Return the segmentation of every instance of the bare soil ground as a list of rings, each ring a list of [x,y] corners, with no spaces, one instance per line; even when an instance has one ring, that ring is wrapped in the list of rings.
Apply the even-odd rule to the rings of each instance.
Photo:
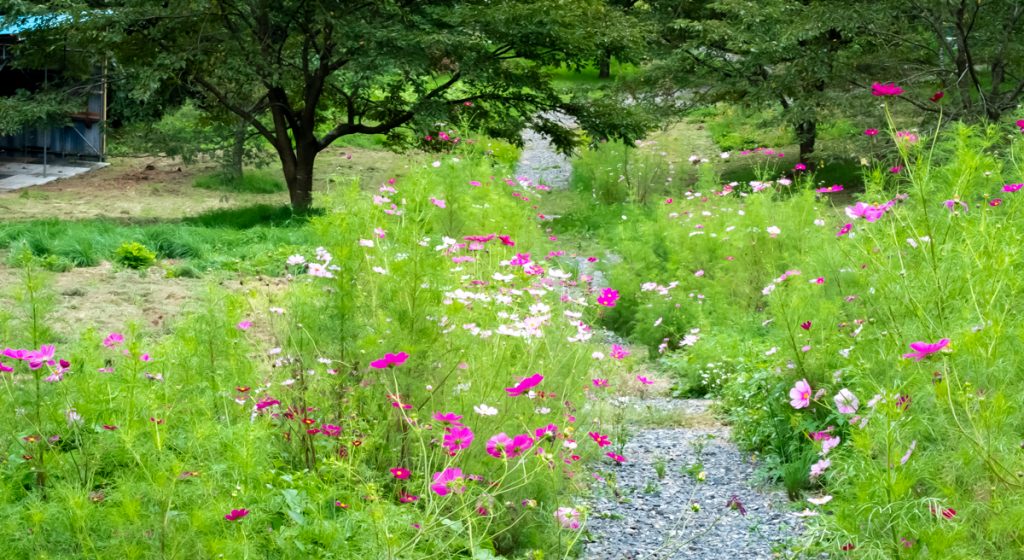
[[[110,166],[90,173],[18,191],[0,193],[0,221],[54,218],[65,220],[76,220],[100,217],[136,221],[182,218],[209,211],[258,204],[284,205],[288,203],[288,193],[261,194],[221,192],[194,188],[195,178],[217,171],[213,163],[199,163],[187,165],[176,159],[163,157],[113,158]],[[373,185],[388,178],[390,173],[400,173],[408,164],[409,158],[391,152],[350,148],[331,148],[318,157],[317,174],[319,179],[318,190],[329,187],[329,179],[347,179],[357,177],[366,184]]]

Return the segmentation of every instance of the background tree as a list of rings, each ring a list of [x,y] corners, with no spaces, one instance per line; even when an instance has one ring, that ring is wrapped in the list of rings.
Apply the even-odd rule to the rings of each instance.
[[[470,116],[484,134],[519,142],[519,130],[530,125],[551,135],[557,146],[568,150],[581,137],[546,114],[556,110],[573,116],[595,136],[631,139],[644,132],[641,120],[626,118],[608,104],[593,105],[564,97],[552,87],[544,68],[557,65],[579,66],[596,59],[598,37],[629,36],[632,27],[620,23],[621,14],[598,0],[371,0],[350,2],[337,0],[116,0],[103,3],[103,10],[91,10],[88,3],[65,0],[54,5],[77,20],[66,29],[66,40],[72,47],[116,62],[113,77],[140,99],[158,95],[165,87],[184,87],[203,104],[216,104],[247,122],[274,148],[281,163],[293,207],[301,212],[312,204],[313,170],[316,156],[340,137],[356,134],[389,134],[394,142],[428,133],[438,121],[451,121],[457,108]]]
[[[898,3],[903,9],[894,10],[884,21],[889,22],[887,34],[889,39],[913,57],[903,59],[903,67],[898,75],[911,75],[931,82],[936,88],[949,90],[950,102],[945,105],[958,118],[999,120],[1005,113],[1015,108],[1024,94],[1024,42],[1020,38],[1024,30],[1024,3],[1019,0],[988,0],[984,1],[950,0],[911,0]],[[932,105],[917,103],[921,109],[936,110]]]
[[[842,103],[840,93],[852,88],[858,74],[858,65],[873,55],[877,39],[870,31],[871,23],[879,16],[873,3],[842,0],[651,0],[651,14],[661,27],[655,62],[650,65],[647,79],[664,87],[688,90],[684,98],[693,104],[709,104],[721,101],[750,105],[777,103],[782,109],[782,116],[792,128],[800,148],[800,159],[805,162],[816,149],[818,123],[823,111]],[[678,94],[665,93],[665,98],[679,98]]]

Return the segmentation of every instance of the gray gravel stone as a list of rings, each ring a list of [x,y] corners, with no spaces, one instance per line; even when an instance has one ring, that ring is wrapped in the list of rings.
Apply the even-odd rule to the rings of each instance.
[[[698,558],[707,560],[766,559],[777,557],[799,530],[799,520],[788,512],[784,495],[759,489],[753,482],[755,468],[729,440],[729,427],[715,425],[699,428],[662,428],[637,430],[626,445],[623,453],[628,462],[604,469],[606,484],[596,483],[590,506],[590,515],[587,527],[589,537],[582,558],[604,560],[632,559],[661,560]],[[658,407],[668,406],[690,413],[705,413],[711,402],[668,399],[654,399]],[[727,505],[734,496],[743,507],[747,514]],[[636,406],[648,405],[634,398]]]

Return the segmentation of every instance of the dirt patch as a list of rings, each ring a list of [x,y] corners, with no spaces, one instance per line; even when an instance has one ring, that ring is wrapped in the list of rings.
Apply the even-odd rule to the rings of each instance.
[[[107,262],[98,267],[74,269],[66,273],[54,274],[50,289],[54,295],[54,308],[48,319],[55,331],[66,339],[74,339],[88,328],[94,328],[100,332],[119,331],[134,322],[150,332],[165,333],[171,320],[178,315],[204,281],[200,279],[181,279],[165,278],[161,269],[153,268],[146,272],[118,270]],[[21,283],[21,269],[0,267],[0,286],[9,287],[8,292],[18,290]],[[10,292],[0,295],[0,304],[9,305],[13,302]]]
[[[177,219],[210,211],[260,204],[283,205],[289,202],[287,192],[260,194],[221,192],[195,188],[193,184],[196,178],[216,171],[216,165],[210,162],[187,165],[175,158],[155,157],[137,158],[111,158],[110,166],[85,174],[22,190],[0,193],[0,210],[7,220],[24,220],[54,218],[65,220],[76,220],[103,217],[125,220],[137,221]],[[400,175],[409,165],[410,157],[384,151],[349,148],[333,148],[322,153],[317,162],[318,191],[331,187],[329,179],[360,178],[365,184],[373,186],[391,176]]]

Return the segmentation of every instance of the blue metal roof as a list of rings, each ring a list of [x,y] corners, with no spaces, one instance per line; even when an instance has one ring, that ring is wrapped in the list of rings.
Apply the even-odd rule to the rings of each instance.
[[[53,14],[44,16],[26,16],[14,18],[0,18],[0,35],[17,35],[23,33],[53,27],[55,27],[71,18],[65,14]]]

